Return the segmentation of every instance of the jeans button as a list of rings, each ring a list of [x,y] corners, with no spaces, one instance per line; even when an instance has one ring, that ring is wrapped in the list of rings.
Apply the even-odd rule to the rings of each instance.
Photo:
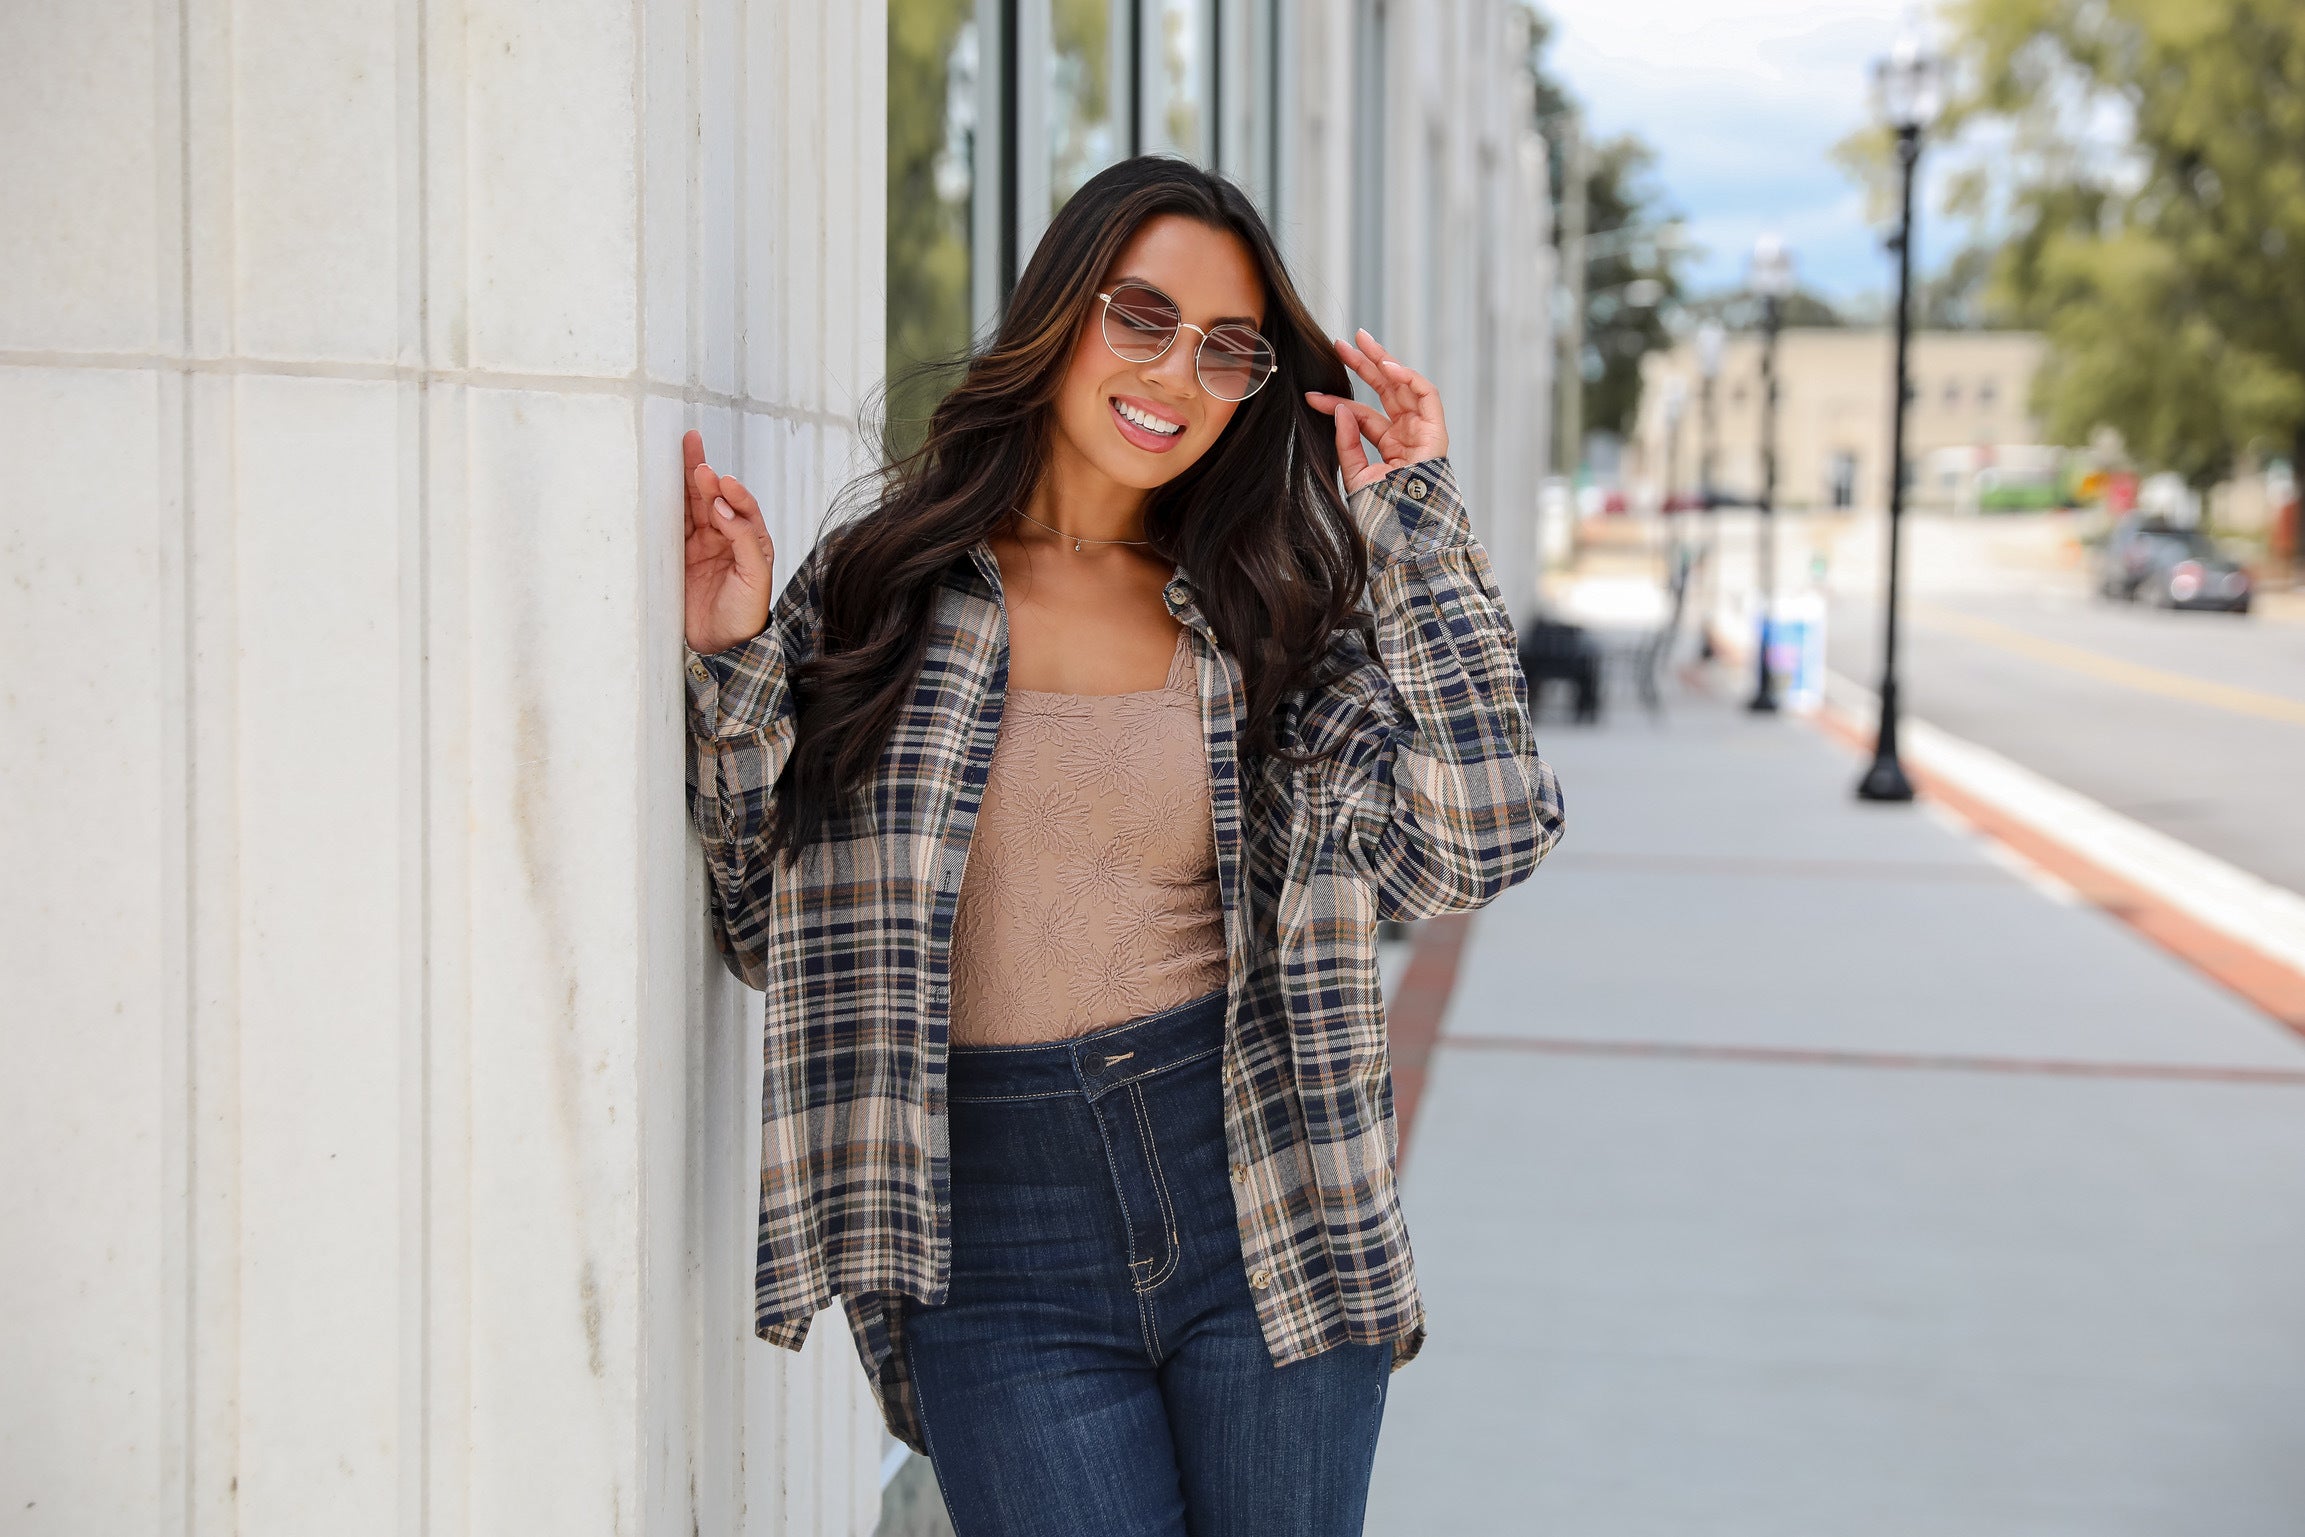
[[[1101,1071],[1104,1065],[1104,1058],[1100,1055],[1091,1054],[1083,1058],[1082,1067],[1087,1071],[1093,1073]]]

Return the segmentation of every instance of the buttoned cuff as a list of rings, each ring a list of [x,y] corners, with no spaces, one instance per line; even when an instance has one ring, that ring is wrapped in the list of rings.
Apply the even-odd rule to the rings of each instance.
[[[699,736],[719,735],[724,725],[721,696],[723,690],[737,676],[750,652],[765,643],[766,631],[762,635],[720,652],[702,655],[683,645],[688,705],[692,729]]]
[[[1471,529],[1452,467],[1444,456],[1405,465],[1352,493],[1347,501],[1370,546],[1372,564],[1379,567],[1421,551],[1470,542]]]

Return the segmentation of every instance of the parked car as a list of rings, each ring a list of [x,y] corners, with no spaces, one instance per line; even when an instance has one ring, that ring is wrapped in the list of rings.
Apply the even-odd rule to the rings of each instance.
[[[2151,602],[2163,608],[2199,608],[2245,613],[2251,608],[2252,584],[2247,571],[2219,551],[2212,540],[2196,528],[2176,527],[2153,517],[2125,516],[2111,531],[2101,551],[2098,574],[2100,591],[2109,598]]]

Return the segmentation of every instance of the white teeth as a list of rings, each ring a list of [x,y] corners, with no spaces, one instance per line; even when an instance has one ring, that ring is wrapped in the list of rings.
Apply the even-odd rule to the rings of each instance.
[[[1129,421],[1149,431],[1162,435],[1172,435],[1182,430],[1182,425],[1166,421],[1150,414],[1123,401],[1115,400],[1116,409]]]

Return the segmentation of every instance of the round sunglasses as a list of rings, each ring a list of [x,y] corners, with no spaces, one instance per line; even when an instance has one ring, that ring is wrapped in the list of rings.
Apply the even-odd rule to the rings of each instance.
[[[1196,377],[1210,394],[1231,403],[1244,400],[1255,393],[1277,368],[1273,346],[1254,328],[1238,322],[1224,322],[1208,330],[1182,321],[1180,308],[1169,296],[1147,283],[1131,279],[1098,296],[1104,303],[1102,335],[1110,351],[1127,362],[1146,363],[1159,359],[1173,345],[1181,329],[1192,329],[1201,336],[1194,358]]]

